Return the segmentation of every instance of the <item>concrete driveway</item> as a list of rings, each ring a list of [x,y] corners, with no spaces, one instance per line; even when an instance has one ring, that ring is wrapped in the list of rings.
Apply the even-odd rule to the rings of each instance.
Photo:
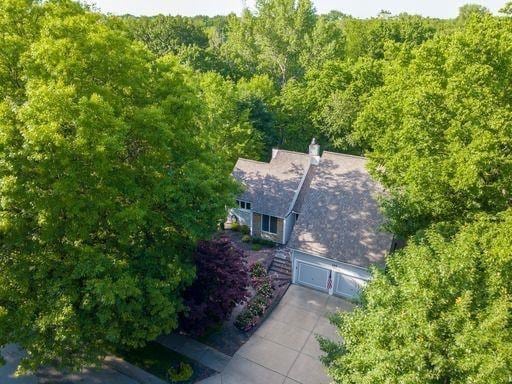
[[[318,334],[333,339],[340,339],[327,317],[329,313],[339,310],[344,311],[351,311],[354,305],[339,298],[292,284],[278,306],[243,347],[238,350],[221,374],[208,378],[200,383],[205,384],[326,384],[330,382],[319,359],[321,352],[315,336]]]

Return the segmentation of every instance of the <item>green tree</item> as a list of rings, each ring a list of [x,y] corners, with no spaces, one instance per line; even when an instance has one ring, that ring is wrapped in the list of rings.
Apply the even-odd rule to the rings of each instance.
[[[314,29],[309,35],[305,37],[305,46],[300,57],[300,62],[305,71],[307,71],[320,66],[328,60],[343,59],[345,51],[345,38],[339,22],[335,21],[331,21],[325,17],[318,17]]]
[[[420,45],[424,42],[432,38],[437,30],[441,28],[442,22],[436,21],[418,16],[405,14],[401,14],[397,16],[380,17],[364,20],[351,18],[347,18],[342,21],[343,31],[346,37],[346,56],[354,60],[362,56],[369,56],[375,59],[384,59],[386,43],[392,42],[414,46]]]
[[[328,61],[321,69],[310,72],[306,75],[308,82],[307,86],[315,100],[316,106],[312,117],[315,125],[329,140],[329,146],[338,150],[362,154],[365,148],[358,143],[353,134],[355,121],[373,92],[383,83],[382,77],[382,66],[381,61],[366,57],[361,57],[356,62],[348,61]]]
[[[457,22],[463,23],[467,21],[474,15],[481,15],[479,16],[485,15],[489,15],[491,14],[489,10],[485,7],[481,5],[477,4],[470,4],[472,3],[461,6],[459,9],[459,14],[457,18]]]
[[[230,72],[236,74],[236,79],[243,77],[250,78],[258,73],[259,60],[258,53],[258,48],[255,41],[255,35],[254,31],[255,21],[255,17],[248,9],[244,9],[240,18],[233,16],[229,18],[227,26],[226,37],[226,42],[221,46],[220,51],[225,60],[230,68]]]
[[[315,137],[322,143],[324,142],[319,136],[319,132],[315,126],[313,120],[313,115],[316,110],[316,95],[313,94],[314,90],[308,88],[308,83],[290,79],[282,89],[277,102],[278,108],[276,127],[279,139],[279,147],[290,150],[302,152],[306,151],[312,138]]]
[[[323,359],[334,382],[348,384],[411,383],[495,384],[509,382],[512,369],[512,262],[512,210],[495,217],[482,217],[473,224],[465,226],[457,235],[451,236],[452,228],[445,225],[438,225],[415,239],[403,250],[388,259],[387,272],[375,271],[373,279],[362,293],[363,304],[351,313],[337,314],[332,319],[344,341],[340,345],[323,339],[322,348],[327,354]]]
[[[303,73],[300,63],[300,57],[305,45],[305,41],[312,33],[315,26],[315,12],[311,0],[257,0],[256,5],[257,17],[254,30],[256,44],[259,50],[259,59],[264,70],[276,75],[281,85],[285,84],[287,80],[293,77],[300,77]]]
[[[277,122],[277,107],[275,105],[278,93],[275,85],[271,79],[265,75],[252,77],[250,80],[242,79],[237,83],[239,110],[244,111],[248,111],[250,120],[253,126],[261,135],[264,147],[263,154],[265,158],[270,158],[272,148],[279,145],[279,137],[276,126]]]
[[[370,169],[389,191],[389,196],[384,205],[393,233],[410,234],[437,221],[468,220],[477,212],[500,212],[510,205],[512,179],[512,99],[508,91],[511,87],[510,44],[505,42],[512,41],[512,24],[508,18],[496,18],[489,15],[474,17],[454,33],[428,42],[413,52],[398,52],[396,59],[385,68],[384,86],[375,91],[355,123],[356,136],[370,149]]]
[[[30,369],[56,362],[62,366],[77,367],[94,362],[117,347],[136,347],[176,327],[178,314],[183,308],[180,296],[183,288],[193,280],[194,272],[188,255],[196,240],[209,236],[225,213],[225,206],[233,201],[236,187],[228,176],[222,155],[204,151],[196,121],[202,113],[201,104],[184,71],[172,58],[155,59],[142,45],[133,43],[122,30],[115,30],[107,18],[88,11],[75,2],[64,0],[44,2],[15,0],[0,3],[1,37],[13,43],[14,48],[2,52],[3,60],[13,63],[14,71],[1,73],[10,80],[0,83],[0,282],[0,344],[17,342],[29,352],[22,366]],[[18,20],[16,28],[10,20]]]
[[[198,74],[196,88],[203,106],[203,113],[198,120],[198,124],[201,130],[200,136],[206,149],[222,155],[224,161],[223,165],[229,173],[239,157],[259,159],[263,153],[262,134],[254,128],[250,120],[250,112],[246,109],[241,109],[238,101],[239,97],[237,88],[234,82],[224,79],[217,73]]]
[[[23,89],[24,81],[19,63],[21,55],[27,50],[29,45],[34,39],[40,28],[38,20],[41,12],[38,8],[30,7],[36,1],[28,0],[5,0],[0,5],[0,40],[1,51],[0,58],[0,100],[8,97],[18,102],[22,97],[21,89]]]
[[[270,75],[282,87],[288,79],[301,77],[305,71],[300,62],[301,56],[307,44],[306,40],[311,36],[315,26],[315,13],[311,0],[257,0],[256,5],[256,11],[253,15],[247,8],[243,13],[241,19],[233,19],[229,28],[225,50],[226,54],[238,62],[239,66],[244,68],[247,78],[257,73]]]
[[[130,16],[125,18],[128,29],[136,40],[143,42],[151,51],[160,56],[170,53],[176,54],[184,47],[194,46],[204,49],[208,47],[208,36],[205,30],[188,18],[180,16],[169,16],[159,15],[150,17],[143,16],[137,18]]]
[[[512,2],[508,2],[498,11],[501,13],[508,16],[512,15]]]

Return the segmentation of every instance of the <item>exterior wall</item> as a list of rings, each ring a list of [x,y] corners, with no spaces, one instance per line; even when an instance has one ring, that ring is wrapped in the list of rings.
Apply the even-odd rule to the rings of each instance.
[[[292,278],[293,283],[298,283],[299,262],[307,263],[312,265],[332,271],[332,278],[334,294],[352,299],[356,298],[358,295],[346,295],[338,291],[339,288],[343,286],[343,284],[352,284],[358,286],[362,286],[371,279],[371,274],[367,269],[354,266],[334,260],[324,258],[299,251],[293,249],[292,258]]]
[[[295,222],[295,214],[291,213],[285,218],[284,223],[284,238],[283,242],[285,245],[288,241],[291,235]]]
[[[329,269],[335,272],[340,272],[356,278],[359,278],[367,281],[371,279],[371,274],[367,269],[353,266],[349,264],[343,263],[336,260],[328,259],[313,255],[302,252],[297,250],[293,250],[292,258],[294,262],[297,260],[307,262],[318,265],[318,266]]]
[[[252,225],[252,211],[238,208],[231,208],[229,212],[229,216],[232,216],[230,215],[236,216],[237,222],[242,225],[247,225],[245,226],[251,227]]]
[[[253,222],[252,229],[252,236],[259,237],[264,239],[273,241],[277,243],[283,244],[284,223],[282,218],[277,218],[277,234],[273,234],[266,232],[261,232],[261,221],[262,215],[258,213],[253,213],[252,224]]]

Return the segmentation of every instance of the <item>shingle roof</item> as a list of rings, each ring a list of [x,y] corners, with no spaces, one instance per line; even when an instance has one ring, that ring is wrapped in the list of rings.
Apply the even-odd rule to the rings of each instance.
[[[235,178],[244,184],[246,191],[238,198],[251,202],[253,211],[282,218],[289,212],[291,204],[303,178],[309,167],[309,155],[307,154],[282,150],[278,150],[274,158],[268,163],[244,159],[239,159],[236,164],[232,173]]]
[[[380,229],[383,219],[379,211],[378,204],[375,198],[377,194],[382,193],[381,187],[372,180],[365,167],[366,159],[359,157],[328,152],[324,152],[318,165],[311,167],[312,179],[303,199],[301,213],[292,233],[288,246],[294,249],[362,267],[367,267],[371,264],[382,264],[391,244],[392,236]]]

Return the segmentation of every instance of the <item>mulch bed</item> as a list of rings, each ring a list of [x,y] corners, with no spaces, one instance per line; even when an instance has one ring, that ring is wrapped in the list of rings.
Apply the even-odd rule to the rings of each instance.
[[[183,384],[190,384],[198,382],[207,378],[217,373],[217,372],[203,365],[198,362],[169,349],[156,342],[150,342],[144,347],[128,351],[119,351],[118,355],[128,362],[158,377],[167,382],[172,383],[168,377],[168,369],[178,366],[182,362],[189,364],[193,370],[193,374],[190,380],[179,382]]]

